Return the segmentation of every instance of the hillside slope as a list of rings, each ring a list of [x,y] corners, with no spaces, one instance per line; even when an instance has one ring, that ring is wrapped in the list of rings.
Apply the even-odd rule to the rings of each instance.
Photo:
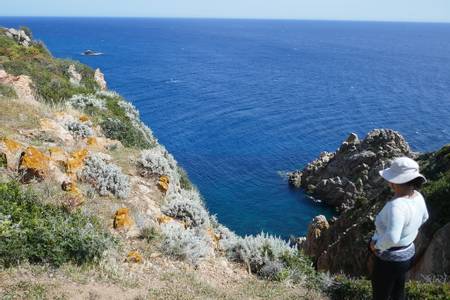
[[[2,299],[45,298],[72,299],[212,299],[286,299],[304,297],[312,299],[325,298],[320,291],[318,277],[309,260],[284,241],[268,235],[239,237],[218,222],[205,208],[201,196],[184,171],[141,121],[137,109],[116,93],[108,90],[102,72],[74,61],[54,59],[42,42],[34,41],[29,28],[13,29],[0,28],[0,294]]]

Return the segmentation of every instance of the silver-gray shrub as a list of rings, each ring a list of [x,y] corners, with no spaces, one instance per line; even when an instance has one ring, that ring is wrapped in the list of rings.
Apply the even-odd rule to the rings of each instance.
[[[167,215],[182,221],[189,227],[209,227],[210,225],[209,214],[199,201],[194,200],[184,196],[184,191],[180,194],[176,194],[173,199],[161,208],[162,212]]]
[[[94,133],[92,127],[88,124],[74,121],[70,121],[65,124],[66,129],[71,132],[71,134],[75,136],[84,138],[89,137],[94,135]]]
[[[106,161],[98,154],[93,154],[86,159],[84,168],[81,173],[82,179],[89,183],[103,196],[107,195],[110,193],[120,198],[126,198],[129,194],[131,188],[128,176],[124,175],[119,167]]]
[[[161,246],[162,251],[169,255],[185,260],[194,265],[196,265],[202,260],[214,254],[214,251],[212,246],[212,242],[208,235],[203,231],[199,229],[185,229],[179,224],[172,222],[161,226],[161,230],[163,238]]]
[[[169,177],[169,189],[167,193],[166,192],[166,197],[170,197],[180,193],[181,192],[180,175],[177,167],[177,163],[171,154],[161,145],[158,145],[153,148],[142,151],[140,157],[137,162],[138,168],[140,172],[140,175],[145,177],[153,175],[162,176],[160,175],[165,175]]]
[[[176,170],[177,164],[173,156],[169,154],[163,146],[159,145],[151,149],[141,151],[141,155],[138,161],[138,165],[146,175],[156,174],[157,175],[166,175],[170,177],[177,173]]]
[[[265,233],[262,233],[255,236],[247,236],[239,240],[235,247],[228,250],[233,252],[233,254],[237,260],[246,263],[249,268],[252,272],[259,273],[263,267],[269,264],[273,265],[273,263],[283,263],[283,257],[295,255],[297,254],[297,249],[293,248],[285,241],[281,239]]]
[[[80,94],[71,97],[67,102],[70,105],[75,108],[83,110],[90,107],[92,108],[105,109],[106,107],[105,100],[97,97],[93,94],[84,95]]]

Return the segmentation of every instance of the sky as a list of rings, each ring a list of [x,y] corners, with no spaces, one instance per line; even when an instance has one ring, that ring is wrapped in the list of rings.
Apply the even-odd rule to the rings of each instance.
[[[297,19],[342,20],[398,21],[431,22],[450,22],[450,0],[24,0],[20,1],[0,0],[0,16],[97,16],[120,17],[175,17],[198,18],[245,18],[268,19]]]

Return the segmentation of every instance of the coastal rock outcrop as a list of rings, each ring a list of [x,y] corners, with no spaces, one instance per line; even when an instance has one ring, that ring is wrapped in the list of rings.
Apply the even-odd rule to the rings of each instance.
[[[94,75],[94,79],[97,83],[100,88],[100,90],[105,91],[107,90],[107,85],[106,81],[104,77],[104,75],[98,67],[95,71]]]
[[[417,160],[421,166],[422,172],[429,180],[423,191],[431,218],[422,227],[415,242],[416,250],[416,262],[409,275],[411,278],[420,279],[426,274],[450,274],[449,253],[444,241],[450,238],[448,206],[448,197],[450,189],[450,145],[445,146],[435,153],[419,154],[412,152],[404,139],[398,132],[387,129],[374,129],[361,142],[355,134],[351,134],[335,153],[322,153],[319,158],[310,163],[301,171],[296,171],[290,175],[290,184],[302,188],[324,202],[337,208],[338,215],[329,220],[322,216],[315,217],[309,226],[307,235],[299,245],[307,255],[313,258],[318,269],[335,273],[344,273],[354,276],[366,275],[367,244],[374,231],[374,219],[385,203],[393,195],[377,172],[388,166],[390,159],[399,156],[408,156]]]
[[[74,64],[71,64],[68,69],[69,79],[72,84],[76,86],[79,86],[82,79],[82,75],[79,72],[78,73]]]
[[[387,129],[374,129],[361,142],[355,133],[351,133],[335,153],[324,152],[315,160],[310,163],[301,171],[296,171],[290,174],[289,181],[291,185],[304,188],[308,193],[330,205],[336,207],[340,212],[353,207],[358,198],[364,197],[372,199],[378,196],[386,187],[378,172],[388,164],[390,159],[400,156],[414,156],[405,140],[398,132]]]
[[[14,39],[15,40],[21,45],[27,47],[31,45],[32,41],[31,37],[27,35],[27,33],[22,29],[8,28],[10,29],[5,28],[6,31],[5,34],[7,36]]]

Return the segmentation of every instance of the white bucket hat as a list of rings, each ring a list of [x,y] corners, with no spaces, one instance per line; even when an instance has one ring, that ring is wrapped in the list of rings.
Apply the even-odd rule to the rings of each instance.
[[[383,170],[379,171],[379,174],[386,180],[392,183],[397,184],[403,184],[408,182],[418,177],[424,178],[424,182],[426,182],[426,177],[419,173],[419,167],[418,163],[411,159],[407,157],[400,157],[394,159],[390,167]]]

